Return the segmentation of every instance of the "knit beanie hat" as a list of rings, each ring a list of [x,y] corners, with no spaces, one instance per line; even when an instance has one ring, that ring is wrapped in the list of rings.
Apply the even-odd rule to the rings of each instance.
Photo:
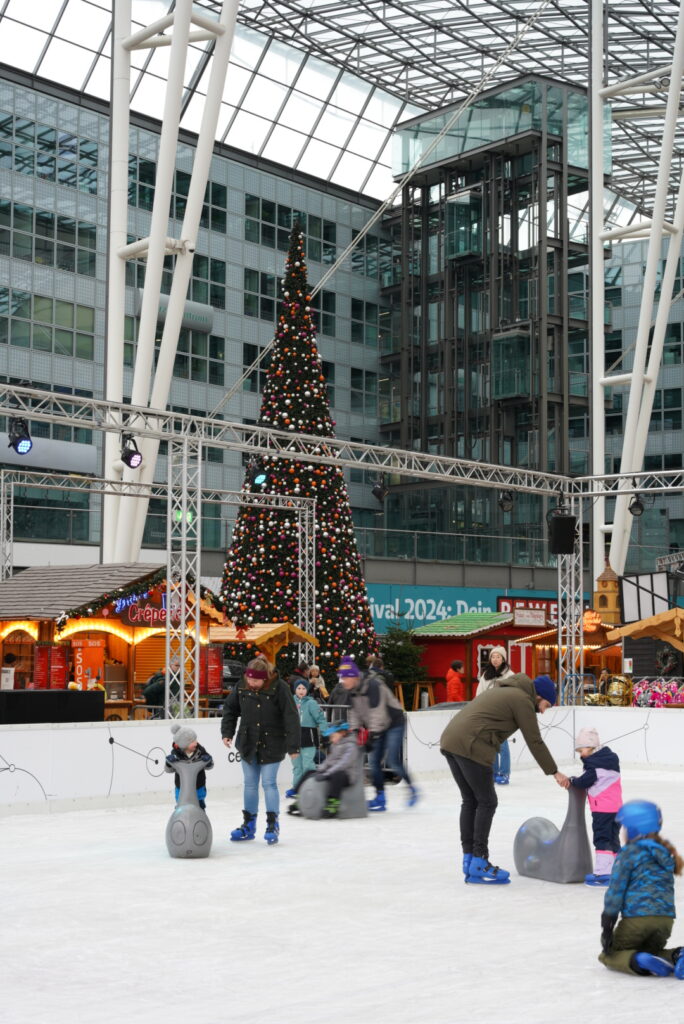
[[[557,698],[557,692],[555,684],[548,675],[540,675],[533,680],[533,682],[537,696],[549,702],[552,706],[555,705]]]
[[[197,734],[192,728],[175,723],[171,727],[171,731],[174,736],[173,741],[181,750],[185,751],[190,744],[197,739]]]
[[[357,664],[351,659],[347,658],[343,658],[340,663],[338,670],[338,675],[341,677],[360,677],[361,672]]]
[[[491,656],[494,654],[499,654],[507,663],[508,659],[508,655],[504,647],[500,646],[495,646],[490,650],[489,655],[489,659],[491,662]]]
[[[582,748],[589,748],[598,749],[601,745],[598,733],[596,729],[588,727],[581,728],[576,736],[575,749],[576,751]]]
[[[296,694],[297,689],[301,686],[304,686],[308,695],[311,690],[311,685],[306,679],[302,678],[296,678],[293,682],[293,692]]]

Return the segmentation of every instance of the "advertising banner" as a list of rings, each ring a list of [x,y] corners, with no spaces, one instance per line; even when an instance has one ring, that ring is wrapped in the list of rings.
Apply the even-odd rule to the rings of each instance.
[[[106,639],[72,639],[72,646],[74,653],[74,678],[80,689],[87,690],[89,683],[103,683],[104,675],[104,658]]]
[[[53,645],[48,648],[49,652],[49,685],[50,689],[66,689],[68,681],[68,669],[67,648],[62,645]]]
[[[27,689],[44,689],[48,688],[49,678],[49,668],[50,646],[45,644],[37,644],[34,649],[34,658],[33,681],[27,685]]]

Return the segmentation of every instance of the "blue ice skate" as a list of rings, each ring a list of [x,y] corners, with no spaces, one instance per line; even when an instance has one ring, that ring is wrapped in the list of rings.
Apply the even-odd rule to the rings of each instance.
[[[670,962],[661,957],[645,952],[639,952],[633,955],[633,962],[642,972],[646,972],[654,976],[664,977],[673,973],[674,967]]]
[[[506,884],[510,883],[510,873],[499,867],[491,864],[487,859],[473,856],[470,863],[466,882],[470,884],[484,884],[488,885],[499,884]]]

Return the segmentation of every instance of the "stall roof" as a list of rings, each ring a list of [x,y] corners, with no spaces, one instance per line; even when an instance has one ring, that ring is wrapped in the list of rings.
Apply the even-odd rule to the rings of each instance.
[[[165,566],[148,563],[119,563],[63,566],[49,566],[31,567],[0,583],[0,620],[26,619],[31,620],[58,620],[66,609],[80,607],[122,587],[128,587],[160,572]]]
[[[646,637],[650,637],[665,641],[680,651],[684,652],[684,608],[676,607],[644,619],[610,630],[607,634],[608,640],[617,641],[627,636],[637,639]]]
[[[319,641],[314,637],[290,622],[256,624],[243,628],[237,627],[231,623],[224,625],[209,625],[209,642],[230,643],[253,643],[257,649],[261,649],[268,659],[273,662],[278,651],[282,647],[292,643],[308,643],[318,646]]]
[[[443,620],[427,624],[418,628],[413,632],[419,637],[450,637],[463,639],[486,632],[494,628],[512,624],[514,618],[512,614],[496,612],[466,612]]]

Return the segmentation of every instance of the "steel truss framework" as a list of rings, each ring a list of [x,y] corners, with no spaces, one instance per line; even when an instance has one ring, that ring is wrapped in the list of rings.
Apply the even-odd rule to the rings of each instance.
[[[46,490],[55,488],[105,495],[112,493],[137,498],[159,497],[167,500],[167,610],[165,644],[167,675],[165,698],[165,717],[197,717],[199,706],[199,645],[190,641],[200,635],[200,569],[202,500],[235,506],[285,511],[296,519],[299,538],[298,583],[298,626],[315,637],[315,499],[274,494],[254,494],[217,489],[203,490],[200,485],[201,450],[198,443],[183,439],[171,441],[169,447],[170,469],[168,485],[103,480],[71,474],[23,471],[18,469],[0,471],[0,580],[8,579],[13,569],[13,528],[15,488],[23,485]],[[300,658],[310,660],[314,653],[313,644],[299,644]],[[169,692],[177,687],[184,700],[172,701]],[[188,599],[192,590],[193,600]]]
[[[270,495],[245,495],[213,490],[201,492],[198,470],[191,480],[192,497],[188,497],[189,452],[200,464],[202,444],[255,454],[348,467],[373,466],[404,476],[419,476],[436,482],[489,487],[536,493],[567,505],[577,519],[581,535],[583,501],[623,494],[656,494],[684,490],[684,470],[635,473],[626,479],[619,474],[573,478],[343,441],[315,438],[153,410],[136,410],[114,403],[0,385],[0,413],[11,415],[23,410],[26,418],[117,433],[132,411],[142,417],[141,430],[149,429],[152,436],[169,441],[173,455],[169,486],[128,482],[92,482],[83,477],[29,474],[4,471],[0,488],[0,523],[3,527],[0,566],[12,565],[6,546],[11,542],[12,502],[8,498],[12,485],[29,476],[39,476],[45,486],[71,486],[105,493],[111,487],[116,493],[142,497],[168,494],[173,523],[169,523],[170,543],[174,550],[171,571],[187,579],[189,550],[188,513],[194,505],[198,523],[200,498],[223,501],[231,493],[236,504],[275,503],[276,507],[296,508],[305,555],[300,554],[300,624],[313,634],[315,581],[314,532],[315,501],[308,499]],[[559,682],[563,688],[567,676],[583,671],[582,632],[582,549],[578,543],[573,554],[558,556],[558,611]],[[199,557],[199,532],[193,533],[194,557]],[[172,533],[179,521],[180,532]]]

